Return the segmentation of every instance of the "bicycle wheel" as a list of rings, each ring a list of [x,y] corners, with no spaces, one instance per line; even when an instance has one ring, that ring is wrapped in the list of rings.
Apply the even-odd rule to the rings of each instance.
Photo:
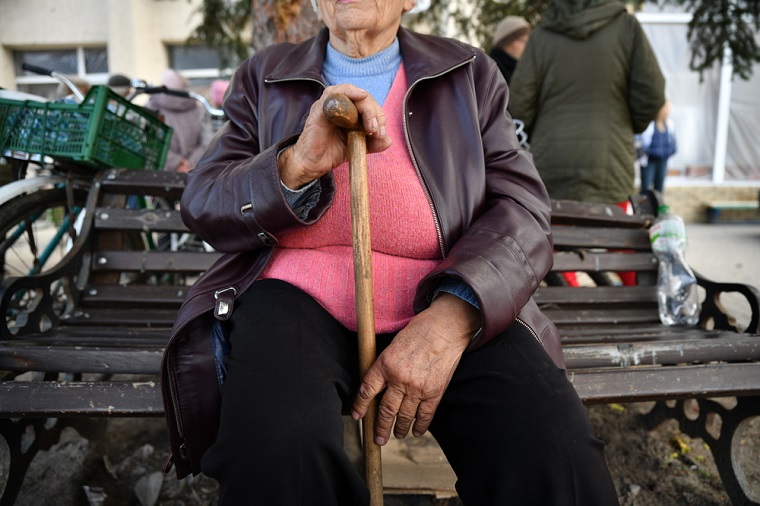
[[[87,192],[80,189],[74,189],[73,208],[68,207],[65,188],[49,188],[40,190],[17,197],[0,206],[0,264],[2,268],[2,279],[11,276],[23,276],[37,274],[48,270],[57,264],[69,249],[75,235],[74,223],[84,206]]]

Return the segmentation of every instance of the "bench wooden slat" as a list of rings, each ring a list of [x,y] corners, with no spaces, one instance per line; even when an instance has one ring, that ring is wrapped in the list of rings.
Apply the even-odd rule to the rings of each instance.
[[[584,403],[634,402],[695,397],[723,397],[752,394],[760,389],[760,363],[670,367],[651,367],[577,371],[570,372],[570,380]],[[19,417],[136,416],[163,415],[163,408],[159,384],[152,382],[0,382],[0,412]],[[689,390],[682,387],[686,384],[690,385]]]
[[[141,171],[114,169],[108,171],[105,176],[98,183],[100,192],[105,193],[114,193],[130,195],[153,195],[178,201],[185,187],[186,175],[174,172],[154,171]]]
[[[616,309],[612,307],[599,309],[582,309],[570,308],[556,309],[550,306],[542,307],[542,310],[556,325],[584,323],[613,325],[635,323],[658,322],[659,318],[655,310],[654,315],[651,308],[640,309],[623,307]]]
[[[644,363],[649,365],[681,363],[716,360],[744,360],[757,359],[760,352],[760,340],[746,337],[741,337],[729,340],[700,340],[689,343],[679,342],[635,343],[622,346],[610,345],[565,345],[564,352],[570,369],[617,365],[624,363],[636,365]],[[11,370],[25,369],[34,371],[67,372],[156,373],[161,349],[150,351],[142,349],[107,349],[93,345],[89,347],[53,345],[33,346],[20,344],[4,346],[0,362],[0,368]]]
[[[182,221],[179,211],[156,209],[131,209],[100,207],[96,209],[94,220],[95,227],[101,229],[146,231],[157,232],[180,232],[189,233],[189,230]]]
[[[152,381],[118,382],[38,382],[4,381],[0,383],[0,412],[17,417],[58,417],[62,418],[75,417],[121,416],[159,416],[163,414],[160,383]]]
[[[578,345],[564,345],[563,350],[567,363],[568,370],[573,370],[603,367],[648,365],[668,365],[719,362],[724,361],[735,362],[760,360],[760,338],[735,334],[733,336],[716,339],[709,339],[647,342],[641,343]]]
[[[140,374],[158,374],[160,370],[160,363],[164,348],[152,349],[143,349],[137,348],[125,349],[73,346],[41,346],[5,345],[0,356],[0,370],[66,373]]]
[[[725,335],[735,336],[735,332],[683,327],[665,327],[657,322],[653,322],[646,324],[630,324],[611,327],[607,325],[563,325],[559,326],[560,333],[563,344],[630,342],[643,342],[659,340],[676,340],[709,339],[718,338]]]
[[[26,345],[65,346],[72,345],[79,346],[120,347],[127,343],[133,346],[146,346],[150,347],[165,344],[169,339],[168,327],[164,326],[146,327],[99,327],[94,325],[82,326],[72,326],[60,325],[54,334],[30,334],[13,340],[3,341],[3,345]]]
[[[534,298],[539,305],[550,304],[574,304],[595,305],[652,303],[657,301],[657,289],[653,286],[598,287],[581,287],[541,286],[534,295]]]
[[[760,203],[756,200],[751,200],[747,201],[716,201],[707,203],[706,206],[711,209],[734,209],[751,210],[760,208]]]
[[[597,403],[634,402],[703,397],[725,397],[747,395],[756,395],[760,388],[760,363],[713,364],[673,367],[637,367],[596,370],[571,371],[569,377],[580,397],[587,404]]]
[[[94,284],[89,286],[82,296],[82,302],[88,306],[95,304],[109,304],[120,303],[149,305],[170,305],[179,307],[187,294],[190,287],[170,285],[122,285]]]
[[[655,257],[652,253],[640,252],[632,252],[623,257],[617,252],[611,253],[605,252],[583,251],[583,253],[572,251],[557,251],[554,255],[554,271],[614,272],[623,271],[657,271],[657,262]]]
[[[179,251],[175,252],[167,251],[98,251],[92,257],[92,271],[97,272],[109,271],[136,272],[165,272],[169,273],[178,272],[204,272],[217,259],[222,255],[218,253],[213,253],[190,251]]]
[[[638,365],[667,365],[699,362],[760,360],[760,339],[749,336],[737,335],[731,338],[683,341],[661,341],[653,343],[627,343],[623,345],[606,344],[584,345],[565,345],[563,349],[569,370],[604,367]],[[4,346],[3,353],[0,357],[0,369],[71,373],[146,374],[158,374],[163,347],[151,350],[142,348],[102,348],[95,346],[84,348],[80,346],[33,346],[20,344]]]
[[[602,228],[557,225],[551,228],[555,247],[560,249],[579,248],[591,249],[595,248],[629,250],[650,251],[650,243],[648,232],[642,229]]]
[[[174,322],[179,308],[168,308],[164,309],[156,308],[97,308],[93,307],[79,310],[63,318],[66,324],[71,326],[80,325],[86,326],[95,325],[100,327],[107,326],[119,327],[124,326],[135,328],[142,326],[146,328],[153,327],[162,327],[169,330]],[[119,328],[115,328],[118,334]]]
[[[654,216],[643,214],[626,214],[622,209],[615,205],[564,200],[552,200],[552,224],[610,226],[628,228],[646,228],[651,222]]]

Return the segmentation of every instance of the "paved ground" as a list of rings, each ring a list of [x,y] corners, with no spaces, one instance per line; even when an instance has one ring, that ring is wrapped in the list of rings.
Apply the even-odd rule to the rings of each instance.
[[[687,260],[691,267],[706,279],[722,282],[737,282],[751,285],[760,290],[760,224],[718,224],[686,223],[689,244],[686,254]],[[745,324],[749,322],[750,314],[749,305],[740,297],[733,294],[728,294],[721,300],[731,312],[736,314],[739,323]]]

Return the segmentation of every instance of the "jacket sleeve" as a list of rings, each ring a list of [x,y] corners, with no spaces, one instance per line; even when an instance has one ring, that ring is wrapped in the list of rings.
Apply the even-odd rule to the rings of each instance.
[[[629,73],[629,96],[628,101],[634,134],[642,132],[656,116],[665,101],[665,80],[656,57],[640,24],[633,16],[629,16],[632,24],[633,40]]]
[[[281,139],[268,146],[262,144],[259,137],[260,129],[265,127],[258,123],[260,90],[258,84],[257,53],[237,70],[231,82],[228,96],[223,105],[228,121],[212,141],[195,169],[188,173],[187,185],[181,200],[181,214],[186,225],[219,252],[248,251],[273,246],[277,243],[276,234],[281,231],[310,224],[323,214],[333,193],[322,191],[322,199],[309,214],[306,220],[302,220],[293,213],[282,192],[277,162],[278,153],[296,140],[297,136]],[[331,188],[331,175],[322,179],[322,188]]]
[[[509,92],[504,79],[498,79],[496,65],[481,65],[475,76],[478,90],[483,90],[476,96],[485,166],[485,197],[481,208],[463,234],[453,245],[440,265],[424,279],[420,287],[422,293],[431,288],[444,276],[460,280],[470,286],[478,301],[483,321],[482,331],[471,344],[470,349],[480,346],[511,325],[525,305],[529,302],[538,286],[553,264],[553,246],[550,227],[550,199],[529,154],[520,148],[507,107]]]

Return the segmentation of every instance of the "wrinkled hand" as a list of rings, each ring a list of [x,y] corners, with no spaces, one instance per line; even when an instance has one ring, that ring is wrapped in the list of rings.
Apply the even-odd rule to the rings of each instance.
[[[355,420],[361,418],[366,414],[371,400],[385,389],[378,407],[375,441],[381,445],[387,443],[395,420],[394,434],[396,438],[404,438],[411,428],[414,435],[418,437],[424,434],[428,429],[438,405],[471,338],[480,326],[480,315],[477,309],[454,295],[442,292],[433,302],[429,308],[415,316],[405,329],[399,332],[366,374],[354,402],[352,416]]]
[[[386,133],[386,118],[381,106],[367,91],[349,84],[327,87],[318,101],[312,105],[302,133],[296,143],[281,153],[278,162],[281,181],[289,188],[295,190],[324,175],[347,160],[347,137],[345,131],[328,120],[323,111],[323,104],[327,97],[335,93],[345,94],[356,106],[361,119],[364,131],[367,135],[367,151],[371,153],[383,151],[391,146],[391,140]]]

